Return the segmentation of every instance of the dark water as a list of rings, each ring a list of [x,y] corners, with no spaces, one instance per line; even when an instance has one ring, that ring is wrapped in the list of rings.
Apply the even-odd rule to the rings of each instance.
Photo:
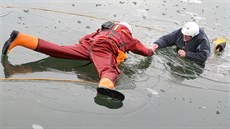
[[[96,91],[97,83],[99,79],[94,68],[91,64],[84,67],[79,67],[89,62],[58,59],[54,58],[19,47],[12,50],[8,57],[2,57],[0,68],[0,129],[73,129],[92,128],[119,129],[123,128],[134,129],[220,129],[226,129],[230,128],[229,102],[230,82],[229,27],[229,1],[225,0],[214,1],[188,0],[146,0],[134,1],[122,0],[118,1],[114,0],[108,1],[82,1],[74,0],[60,1],[56,0],[44,1],[30,0],[32,1],[20,0],[0,0],[0,28],[1,32],[0,39],[0,49],[2,49],[3,44],[8,38],[11,31],[15,29],[61,45],[68,45],[76,43],[83,35],[94,31],[104,22],[108,20],[121,21],[127,21],[133,26],[134,32],[134,36],[142,41],[148,47],[159,37],[180,27],[187,21],[196,21],[206,32],[210,40],[218,37],[227,38],[227,45],[225,51],[220,55],[215,55],[212,47],[212,52],[204,68],[192,62],[178,58],[173,48],[168,48],[157,51],[155,55],[150,58],[143,57],[130,53],[127,60],[120,67],[123,72],[119,77],[117,83],[117,89],[121,92],[125,94],[126,98],[123,103],[112,103],[102,105],[103,98],[96,95]],[[14,80],[8,81],[4,78],[20,78],[23,80]],[[51,79],[49,80],[36,80],[39,78]],[[69,82],[63,80],[76,80]],[[57,79],[64,79],[61,81]]]

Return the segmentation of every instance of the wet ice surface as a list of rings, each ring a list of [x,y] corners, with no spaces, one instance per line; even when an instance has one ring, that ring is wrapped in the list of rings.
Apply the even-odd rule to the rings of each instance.
[[[186,0],[178,1],[161,0],[153,1],[149,0],[141,1],[128,1],[124,0],[116,1],[68,1],[62,2],[54,0],[48,2],[46,1],[9,1],[0,1],[0,29],[1,31],[0,40],[2,44],[7,40],[11,31],[15,29],[61,45],[69,45],[77,42],[83,35],[94,31],[104,22],[109,20],[130,22],[134,30],[134,36],[142,41],[146,46],[150,46],[157,38],[182,26],[184,22],[193,20],[199,23],[201,27],[203,27],[211,40],[217,37],[222,37],[227,39],[227,45],[223,55],[217,56],[212,52],[208,60],[204,70],[192,63],[186,62],[177,57],[173,49],[163,49],[151,58],[146,58],[129,53],[127,60],[121,66],[123,73],[119,76],[117,84],[117,89],[125,94],[126,98],[123,103],[123,106],[117,109],[111,109],[95,103],[96,90],[98,78],[95,70],[92,65],[81,68],[76,67],[85,64],[88,62],[71,61],[49,58],[45,55],[41,54],[19,47],[12,50],[8,58],[9,62],[4,62],[5,67],[0,66],[0,78],[50,78],[91,81],[91,83],[44,81],[1,81],[0,84],[0,125],[1,129],[24,129],[75,128],[128,128],[132,129],[147,128],[162,128],[166,129],[177,128],[190,129],[194,128],[199,129],[225,129],[230,128],[229,105],[229,86],[230,82],[229,77],[230,72],[229,37],[229,13],[228,15],[229,6],[227,0],[215,1]]]

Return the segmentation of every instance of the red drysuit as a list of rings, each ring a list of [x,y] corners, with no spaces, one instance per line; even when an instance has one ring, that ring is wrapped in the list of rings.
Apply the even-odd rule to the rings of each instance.
[[[39,39],[39,43],[36,49],[36,51],[55,57],[60,58],[78,60],[91,60],[94,65],[95,66],[100,78],[108,78],[114,82],[115,82],[120,71],[117,64],[116,59],[116,58],[118,54],[118,47],[121,51],[126,52],[130,51],[134,53],[145,56],[150,56],[153,54],[152,50],[145,47],[144,46],[140,41],[132,37],[130,33],[129,32],[128,28],[122,25],[119,25],[117,30],[116,28],[116,33],[111,33],[111,29],[103,30],[101,28],[99,29],[95,32],[87,35],[80,39],[78,44],[67,46],[60,46],[50,42],[45,41],[41,39]]]

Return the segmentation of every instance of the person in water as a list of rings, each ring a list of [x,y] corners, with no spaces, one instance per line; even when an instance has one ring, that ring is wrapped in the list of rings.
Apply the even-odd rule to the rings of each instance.
[[[204,31],[204,30],[201,29],[197,23],[193,22],[189,22],[185,24],[184,23],[183,27],[176,30],[170,33],[163,36],[158,39],[153,43],[152,50],[155,52],[157,49],[175,45],[177,48],[177,52],[180,57],[195,61],[196,62],[202,64],[204,64],[210,54],[210,43],[208,38]]]

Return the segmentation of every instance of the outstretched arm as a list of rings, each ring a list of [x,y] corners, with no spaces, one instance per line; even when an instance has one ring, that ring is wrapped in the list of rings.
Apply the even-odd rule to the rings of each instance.
[[[175,45],[177,38],[181,33],[181,29],[177,29],[179,30],[176,30],[172,32],[161,37],[153,43],[152,50],[154,51],[158,48],[163,48],[168,46],[172,46]]]
[[[135,39],[132,41],[132,46],[129,47],[129,51],[134,52],[132,53],[138,54],[144,56],[152,56],[153,55],[153,51],[152,48],[148,48],[143,45],[139,40]]]

